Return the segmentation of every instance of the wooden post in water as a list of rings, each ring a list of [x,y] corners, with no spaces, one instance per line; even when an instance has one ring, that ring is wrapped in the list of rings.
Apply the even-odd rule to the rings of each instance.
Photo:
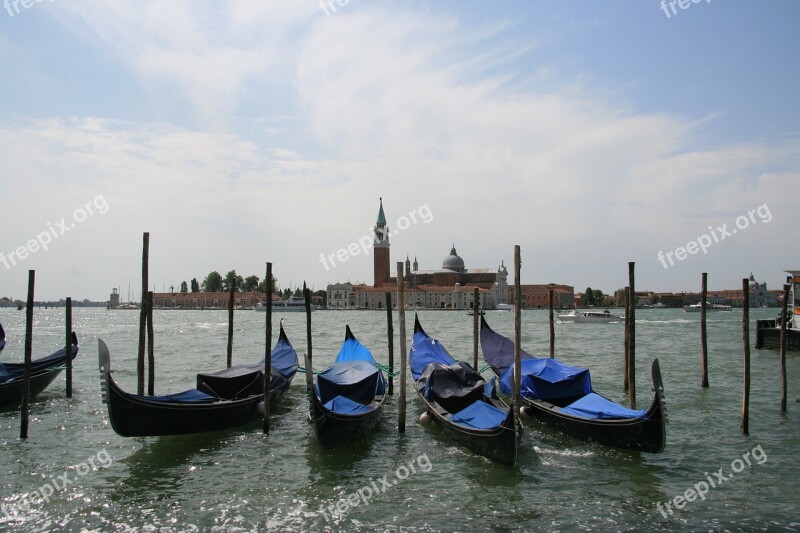
[[[480,307],[478,303],[479,299],[479,288],[475,286],[473,293],[473,368],[478,372],[478,350],[479,328],[479,317]]]
[[[707,273],[702,273],[701,296],[701,339],[702,361],[702,377],[701,388],[709,388],[707,358],[707,325],[706,321],[707,317]]]
[[[549,288],[548,295],[549,321],[549,357],[554,359],[555,332],[554,331],[554,291]]]
[[[305,359],[305,368],[307,391],[309,402],[311,402],[313,393],[315,395],[313,388],[313,359],[312,342],[311,319],[310,295],[304,280],[303,287],[303,294],[305,301],[307,347],[307,353]],[[309,414],[312,418],[314,416],[312,408]]]
[[[636,307],[635,274],[635,262],[629,262],[629,310],[630,314],[629,329],[629,363],[628,368],[629,380],[629,387],[630,409],[636,409],[636,393],[635,388],[636,384],[635,375],[635,311]]]
[[[520,280],[521,262],[520,245],[515,245],[514,250],[514,266],[515,278],[514,293],[515,309],[514,307],[515,321],[514,354],[514,378],[512,382],[513,387],[512,391],[513,407],[516,420],[519,421],[521,410],[520,383],[521,379],[521,287]]]
[[[406,393],[407,365],[406,337],[405,314],[404,277],[404,267],[403,262],[397,262],[398,305],[400,337],[401,362],[400,373],[400,395],[398,409],[398,433],[405,433],[406,411]]]
[[[786,354],[788,310],[787,302],[789,297],[790,284],[784,284],[784,296],[782,306],[782,314],[780,340],[780,353],[781,375],[781,413],[786,413],[787,409],[787,387],[786,364]]]
[[[385,292],[385,298],[387,313],[387,326],[388,348],[388,364],[389,368],[388,385],[388,395],[393,395],[393,378],[392,374],[394,370],[393,336],[393,320],[392,313],[391,292]]]
[[[265,303],[266,307],[265,355],[264,384],[263,382],[264,394],[264,406],[263,433],[268,435],[270,423],[269,417],[270,409],[270,393],[271,371],[272,363],[271,356],[272,318],[272,296],[273,292],[272,279],[272,263],[267,261],[266,266],[267,294]]]
[[[749,329],[749,279],[743,278],[742,283],[743,299],[742,320],[743,336],[744,354],[743,399],[741,428],[742,434],[749,435],[749,407],[750,385],[750,352]]]
[[[28,439],[29,413],[29,404],[30,382],[32,351],[33,304],[34,300],[35,270],[29,270],[28,286],[26,310],[26,324],[24,356],[24,366],[22,396],[21,418],[20,439]]]
[[[147,296],[147,322],[146,326],[147,332],[147,349],[148,371],[148,395],[153,396],[154,394],[154,381],[155,377],[154,358],[154,338],[153,315],[153,299],[154,295],[152,291],[148,291]]]
[[[625,301],[624,314],[625,312],[624,331],[624,366],[623,370],[624,376],[624,391],[628,393],[629,387],[629,366],[630,360],[629,356],[630,320],[630,292],[629,287],[625,287],[624,297]]]
[[[66,339],[65,343],[66,365],[66,398],[72,398],[72,359],[71,355],[72,351],[72,301],[71,297],[66,297],[66,328]]]
[[[140,311],[139,334],[139,338],[137,364],[137,390],[139,395],[143,395],[145,387],[145,340],[147,313],[148,274],[149,254],[149,232],[143,232],[143,239],[142,268],[142,285]]]
[[[229,321],[228,326],[227,351],[227,368],[231,368],[232,364],[233,331],[234,321],[234,296],[236,289],[236,280],[234,276],[232,280],[230,288],[228,306],[228,317]]]

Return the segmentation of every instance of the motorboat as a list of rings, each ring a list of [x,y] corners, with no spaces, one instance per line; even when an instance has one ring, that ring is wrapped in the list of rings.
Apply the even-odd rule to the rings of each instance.
[[[558,320],[562,322],[587,323],[605,323],[620,322],[624,320],[624,316],[616,315],[612,314],[609,310],[601,311],[580,311],[572,309],[569,314],[557,314]]]
[[[275,312],[304,312],[306,303],[304,298],[299,296],[292,296],[287,300],[277,301],[272,303],[272,310]],[[259,302],[254,308],[255,311],[260,311],[265,312],[267,307],[265,303]],[[315,311],[315,306],[311,304],[310,309]]]
[[[732,307],[728,305],[718,304],[711,304],[706,306],[706,312],[719,312],[732,311]],[[684,305],[684,312],[701,312],[702,308],[702,303],[697,303],[690,305]]]

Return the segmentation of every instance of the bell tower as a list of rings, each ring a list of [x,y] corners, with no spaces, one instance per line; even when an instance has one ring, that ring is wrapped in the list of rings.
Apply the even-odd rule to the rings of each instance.
[[[390,233],[386,220],[382,204],[382,198],[380,198],[380,206],[377,220],[373,230],[374,234],[373,248],[374,254],[374,287],[380,287],[389,281],[390,275],[390,248],[389,237]]]

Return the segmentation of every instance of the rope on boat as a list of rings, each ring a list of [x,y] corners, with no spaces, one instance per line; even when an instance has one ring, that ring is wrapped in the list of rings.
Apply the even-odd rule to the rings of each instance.
[[[299,366],[298,368],[298,372],[301,373],[305,373],[305,369],[303,366]],[[313,370],[312,369],[312,373],[315,375],[319,374],[323,371]]]
[[[486,364],[477,372],[481,374],[484,372],[490,369],[492,365]]]
[[[385,365],[381,364],[377,364],[376,366],[390,377],[394,377],[400,374],[400,371],[392,371],[392,367]]]

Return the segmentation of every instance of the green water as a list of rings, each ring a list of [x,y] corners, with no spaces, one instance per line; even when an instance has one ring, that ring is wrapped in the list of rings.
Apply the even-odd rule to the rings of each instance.
[[[134,390],[138,312],[76,309],[73,320],[82,346],[74,368],[74,398],[65,399],[63,375],[31,405],[30,439],[20,441],[18,411],[0,411],[0,496],[11,518],[0,513],[0,528],[5,530],[228,531],[666,531],[800,531],[798,464],[800,437],[798,390],[800,359],[796,353],[787,358],[790,399],[788,416],[780,415],[779,357],[774,351],[752,351],[750,436],[740,435],[743,359],[740,311],[709,315],[710,389],[700,389],[699,317],[676,310],[637,310],[637,396],[641,408],[652,400],[649,366],[654,357],[660,358],[669,416],[666,450],[661,455],[622,451],[574,440],[527,420],[517,469],[497,465],[451,443],[436,426],[419,426],[420,402],[409,397],[406,434],[397,434],[397,396],[389,398],[380,431],[345,449],[325,451],[318,447],[305,415],[305,383],[299,375],[281,404],[271,433],[264,437],[258,423],[224,432],[179,437],[121,438],[112,431],[101,396],[97,360],[97,337],[109,344],[116,380],[127,390]],[[223,311],[156,311],[157,394],[193,388],[196,373],[225,367],[227,313]],[[556,354],[562,361],[591,368],[595,389],[616,400],[623,401],[622,378],[623,325],[556,324]],[[323,368],[335,357],[347,323],[381,363],[387,363],[386,312],[320,311],[313,314],[315,368]],[[454,357],[472,360],[472,319],[463,312],[423,312],[419,316],[428,334],[442,341]],[[263,356],[263,314],[241,310],[235,317],[234,363],[254,362]],[[63,344],[63,309],[35,309],[34,357],[47,355]],[[522,344],[530,353],[547,353],[547,311],[524,311]],[[0,318],[9,340],[0,361],[22,360],[24,312],[2,308]],[[727,478],[698,499],[666,512],[665,504],[720,471]],[[44,501],[17,509],[25,494],[66,475],[70,482]],[[301,355],[306,351],[304,315],[283,313],[287,334]],[[513,337],[513,313],[488,311],[486,318],[496,331]],[[775,317],[775,310],[753,310],[751,336],[755,340],[754,319]],[[406,317],[410,334],[414,315]]]

